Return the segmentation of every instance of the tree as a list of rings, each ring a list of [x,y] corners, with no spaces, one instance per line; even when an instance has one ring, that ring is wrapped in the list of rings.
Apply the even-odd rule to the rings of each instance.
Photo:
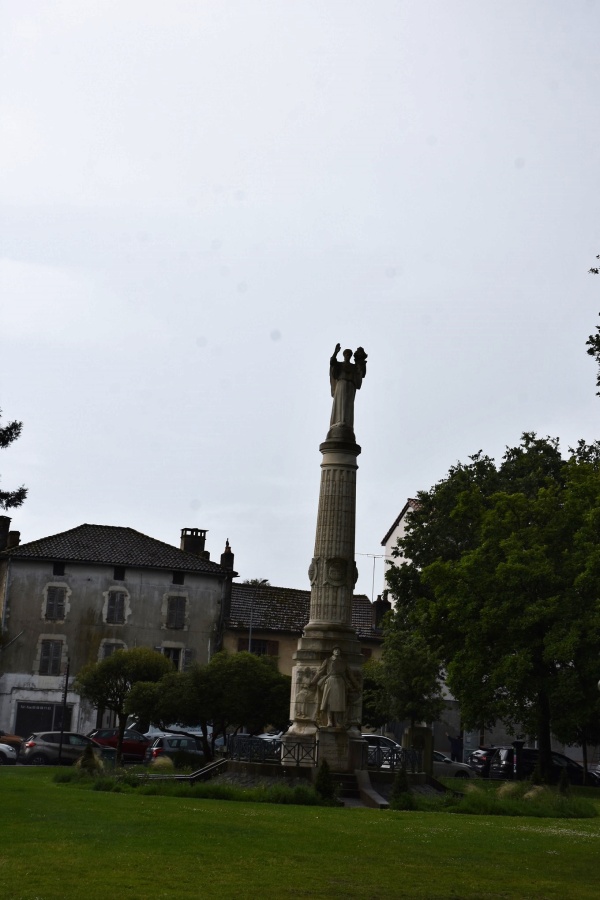
[[[27,490],[23,485],[14,491],[4,491],[0,490],[0,508],[5,510],[21,506],[27,495]],[[5,449],[16,440],[20,436],[22,429],[22,422],[15,420],[0,428],[0,449]]]
[[[119,650],[97,663],[89,664],[80,671],[75,681],[75,689],[96,707],[102,709],[110,709],[117,715],[119,732],[116,756],[117,765],[120,765],[122,757],[122,741],[127,719],[126,702],[134,684],[138,682],[155,682],[168,672],[172,672],[172,663],[168,658],[154,650],[144,647],[139,647],[128,650]]]
[[[421,632],[411,627],[410,623],[402,621],[401,610],[397,615],[388,617],[384,627],[384,638],[380,679],[388,719],[409,720],[412,727],[419,721],[431,722],[438,719],[445,705],[442,693],[442,670],[439,654],[435,651]]]
[[[290,678],[279,673],[273,660],[245,652],[230,655],[223,651],[213,656],[207,666],[194,666],[186,673],[169,673],[156,684],[136,684],[127,701],[127,711],[165,727],[170,723],[177,722],[183,727],[201,727],[206,758],[212,758],[215,737],[233,728],[237,730],[244,727],[251,733],[261,732],[267,723],[284,728],[289,723]],[[208,739],[212,725],[212,740]]]
[[[387,700],[387,696],[382,683],[383,678],[382,663],[377,660],[367,660],[363,666],[362,715],[362,725],[371,728],[381,728],[389,721],[390,717]]]
[[[397,601],[396,616],[437,652],[447,674],[448,685],[459,702],[464,723],[473,728],[492,724],[499,719],[538,737],[542,772],[549,772],[552,721],[559,722],[569,684],[565,673],[591,667],[600,654],[600,444],[579,443],[566,460],[561,456],[557,440],[524,433],[519,447],[507,448],[500,465],[480,453],[452,467],[446,477],[427,492],[418,493],[419,506],[409,514],[407,531],[395,553],[401,564],[388,570],[388,583]],[[589,709],[580,703],[578,717],[581,722],[588,717]]]

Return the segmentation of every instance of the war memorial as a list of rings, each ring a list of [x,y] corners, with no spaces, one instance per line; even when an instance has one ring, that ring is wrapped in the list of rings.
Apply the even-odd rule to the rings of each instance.
[[[344,350],[341,361],[338,357],[341,347],[337,344],[330,361],[331,394],[333,399],[329,430],[319,449],[322,455],[320,488],[314,554],[308,570],[311,587],[310,618],[298,643],[292,675],[290,717],[292,724],[283,738],[283,764],[298,765],[297,753],[286,755],[286,747],[306,747],[306,765],[310,765],[310,750],[317,742],[319,761],[326,759],[333,771],[350,773],[361,766],[364,743],[361,738],[362,692],[362,657],[358,638],[351,624],[352,598],[358,575],[355,562],[356,483],[357,458],[361,451],[354,434],[354,407],[356,391],[360,389],[366,374],[367,355],[362,347]]]

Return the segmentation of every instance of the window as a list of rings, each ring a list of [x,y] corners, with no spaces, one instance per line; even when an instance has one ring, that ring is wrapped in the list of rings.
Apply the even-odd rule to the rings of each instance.
[[[55,562],[53,565],[53,576],[64,576],[65,572],[65,562]]]
[[[117,566],[114,569],[114,581],[125,581],[125,567]]]
[[[66,587],[50,586],[47,590],[45,617],[48,620],[61,620],[65,618]]]
[[[167,619],[167,627],[173,629],[183,629],[185,624],[186,597],[180,596],[173,596],[168,598]]]
[[[172,583],[176,585],[183,585],[185,581],[185,572],[172,572]]]
[[[361,649],[361,653],[363,657],[363,661],[366,661],[372,658],[372,649],[370,648],[362,647]]]
[[[125,593],[120,591],[110,591],[108,595],[108,600],[106,616],[106,622],[110,624],[123,624],[125,620]]]
[[[125,649],[125,646],[120,642],[105,642],[102,646],[102,658],[105,659],[111,656],[116,651]]]
[[[62,641],[58,640],[41,640],[41,647],[40,666],[39,675],[60,675],[62,652]]]
[[[274,641],[252,638],[251,651],[255,655],[278,656],[279,654],[279,645],[278,641]],[[238,651],[248,651],[249,647],[249,640],[246,638],[238,638]]]
[[[166,658],[170,659],[173,664],[174,668],[179,671],[180,667],[181,655],[182,651],[181,648],[175,648],[165,647],[163,649],[163,653]]]

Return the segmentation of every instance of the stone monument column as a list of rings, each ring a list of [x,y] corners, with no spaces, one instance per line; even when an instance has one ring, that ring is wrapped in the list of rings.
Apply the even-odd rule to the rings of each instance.
[[[319,744],[319,760],[326,758],[334,771],[351,771],[360,766],[362,755],[361,723],[362,705],[362,656],[358,639],[352,625],[352,601],[354,587],[358,576],[355,561],[356,480],[357,458],[361,451],[354,434],[354,399],[366,373],[366,354],[361,346],[354,352],[344,349],[342,362],[337,358],[340,348],[338,344],[330,361],[330,378],[333,401],[329,432],[319,449],[322,455],[320,491],[314,553],[308,572],[311,586],[310,618],[298,643],[293,666],[290,715],[293,723],[283,739],[283,763],[296,764],[297,743],[311,748],[316,738]]]

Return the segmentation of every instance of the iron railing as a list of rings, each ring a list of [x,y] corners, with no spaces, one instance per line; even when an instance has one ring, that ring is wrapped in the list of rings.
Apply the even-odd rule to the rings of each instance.
[[[308,764],[317,765],[318,757],[318,745],[314,741],[311,745],[304,742],[283,742],[277,739],[269,740],[243,735],[237,735],[228,737],[227,748],[228,757],[234,760],[250,762],[267,763],[304,765]]]
[[[366,764],[367,768],[374,768],[394,771],[400,768],[405,768],[407,772],[415,773],[423,771],[422,762],[422,752],[411,748],[396,749],[391,747],[373,746],[365,745]]]

